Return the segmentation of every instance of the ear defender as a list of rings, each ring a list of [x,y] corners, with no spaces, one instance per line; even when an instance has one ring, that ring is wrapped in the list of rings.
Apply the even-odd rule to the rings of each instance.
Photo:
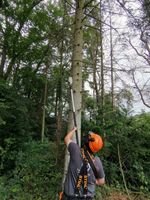
[[[88,142],[91,142],[89,141],[94,142],[95,141],[94,137],[91,136],[92,133],[94,133],[90,131],[88,134]]]

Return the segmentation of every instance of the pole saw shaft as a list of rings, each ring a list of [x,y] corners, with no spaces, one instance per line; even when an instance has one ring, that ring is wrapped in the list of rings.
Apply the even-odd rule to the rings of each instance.
[[[70,86],[71,92],[71,96],[72,104],[73,114],[74,126],[77,127],[77,123],[76,119],[75,108],[74,98],[72,86],[72,77],[69,77]],[[76,140],[78,145],[79,145],[78,132],[77,130],[75,131],[76,135]]]

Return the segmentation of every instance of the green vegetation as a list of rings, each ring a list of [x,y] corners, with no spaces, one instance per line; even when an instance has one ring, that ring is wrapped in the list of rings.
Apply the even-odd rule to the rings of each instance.
[[[30,142],[23,145],[22,150],[18,152],[16,161],[15,162],[16,167],[12,171],[6,175],[1,177],[1,181],[0,190],[1,198],[2,200],[11,199],[22,200],[29,199],[55,199],[55,196],[59,190],[62,178],[63,158],[61,162],[57,160],[56,154],[53,152],[56,152],[56,147],[53,143],[45,142],[42,144],[38,142]]]
[[[0,108],[1,118],[0,130],[1,134],[0,147],[1,170],[0,193],[3,200],[13,199],[17,200],[32,199],[55,199],[57,193],[61,188],[61,184],[63,173],[65,148],[63,144],[58,146],[53,141],[48,140],[43,143],[41,143],[36,136],[36,122],[35,115],[31,114],[36,111],[31,109],[32,102],[28,101],[26,97],[22,97],[10,86],[9,86],[2,81],[0,87],[1,93],[0,102],[1,110]],[[128,189],[136,192],[140,191],[147,194],[150,192],[150,181],[148,177],[150,176],[149,166],[150,162],[150,149],[149,145],[150,137],[150,114],[145,113],[135,116],[129,116],[124,112],[119,110],[112,113],[108,113],[105,119],[105,125],[101,125],[101,117],[96,114],[92,116],[92,120],[83,118],[82,126],[83,132],[90,130],[98,132],[103,136],[105,143],[104,149],[100,152],[100,156],[103,161],[106,175],[107,187],[112,186],[121,190],[124,190],[124,183],[120,168],[118,157],[118,146],[122,164],[122,169],[124,173]],[[109,193],[109,190],[104,188],[97,195]],[[87,102],[88,105],[89,100]]]

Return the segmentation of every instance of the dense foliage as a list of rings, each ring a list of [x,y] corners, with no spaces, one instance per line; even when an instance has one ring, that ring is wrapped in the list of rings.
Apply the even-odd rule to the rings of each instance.
[[[125,110],[117,110],[117,108],[112,112],[107,112],[109,105],[106,105],[106,111],[105,122],[102,123],[101,115],[98,115],[98,112],[93,113],[92,119],[86,121],[83,117],[82,126],[83,132],[85,131],[92,130],[99,133],[103,136],[105,142],[105,146],[103,150],[100,154],[104,163],[106,174],[106,179],[108,183],[116,186],[117,187],[124,187],[123,177],[121,171],[123,170],[124,175],[129,189],[136,191],[142,190],[140,191],[146,192],[150,191],[149,172],[148,167],[150,163],[149,161],[150,155],[149,141],[150,139],[150,114],[146,113],[134,116],[128,116],[127,111]],[[91,111],[91,100],[88,109],[89,107]],[[119,160],[119,156],[121,159],[121,166]]]
[[[1,81],[0,84],[0,132],[1,136],[0,145],[0,150],[1,170],[1,174],[5,173],[13,168],[17,153],[21,148],[23,143],[27,141],[31,137],[32,131],[32,123],[30,120],[28,109],[29,102],[28,99],[24,98],[17,94],[17,91],[11,86],[10,86],[3,81]]]
[[[56,145],[52,143],[46,142],[42,144],[35,142],[30,142],[23,145],[22,150],[17,155],[16,164],[16,168],[12,172],[12,173],[6,176],[1,178],[0,190],[1,198],[2,200],[11,199],[21,200],[30,199],[55,199],[56,195],[61,188],[62,173],[63,164],[63,160],[58,160],[55,153],[53,153],[57,151]],[[64,157],[63,153],[59,153]]]
[[[35,138],[36,131],[35,126],[36,120],[28,110],[32,104],[26,97],[21,97],[12,87],[7,85],[2,80],[0,90],[1,88],[1,122],[0,126],[1,136],[1,152],[0,156],[1,160],[1,179],[0,192],[4,200],[11,198],[14,199],[50,199],[55,199],[57,192],[61,189],[61,185],[63,166],[63,161],[65,149],[64,145],[62,145],[58,148],[54,143],[48,141],[43,143],[38,142]],[[105,120],[105,124],[101,124],[101,116],[97,116],[97,112],[93,112],[91,106],[92,102],[88,100],[86,104],[88,109],[93,113],[92,118],[86,119],[83,116],[82,129],[86,134],[89,129],[99,133],[103,136],[105,143],[105,147],[99,154],[104,164],[107,184],[112,185],[118,188],[124,188],[124,183],[122,177],[118,156],[118,152],[120,154],[122,166],[128,188],[133,191],[150,192],[150,182],[148,177],[150,176],[149,167],[150,150],[149,146],[150,134],[150,115],[145,113],[131,117],[125,112],[117,110],[112,113],[107,113]]]

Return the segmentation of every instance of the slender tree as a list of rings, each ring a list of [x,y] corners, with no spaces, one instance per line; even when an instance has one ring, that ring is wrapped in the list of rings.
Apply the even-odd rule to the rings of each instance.
[[[114,109],[115,102],[114,93],[114,73],[113,58],[113,40],[112,25],[112,20],[111,5],[111,1],[109,0],[109,16],[110,32],[110,61],[111,77],[111,97],[112,109]]]
[[[103,110],[105,102],[105,97],[104,99],[105,94],[104,81],[104,62],[103,53],[104,55],[103,48],[103,40],[102,25],[102,1],[100,1],[100,11],[99,15],[100,19],[99,27],[100,33],[100,54],[101,70],[101,102],[102,114],[103,116]]]

